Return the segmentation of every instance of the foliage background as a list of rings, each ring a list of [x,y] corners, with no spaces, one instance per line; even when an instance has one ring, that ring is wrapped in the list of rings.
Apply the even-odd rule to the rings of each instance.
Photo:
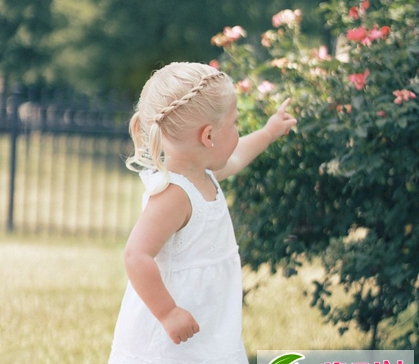
[[[197,61],[207,63],[222,52],[210,45],[210,37],[228,25],[246,24],[249,33],[258,33],[270,23],[270,16],[279,9],[292,3],[305,9],[308,16],[304,31],[318,37],[323,37],[322,20],[314,12],[321,0],[309,1],[263,0],[259,1],[241,0],[181,0],[177,1],[155,0],[49,0],[29,1],[0,0],[0,71],[9,89],[16,81],[28,86],[43,86],[67,88],[77,92],[91,94],[112,92],[128,94],[130,98],[136,96],[152,71],[172,61]]]
[[[238,226],[243,262],[257,269],[267,261],[274,272],[282,265],[288,275],[295,274],[304,260],[320,255],[327,273],[325,278],[315,282],[312,305],[318,307],[328,321],[333,322],[342,335],[353,322],[362,330],[371,334],[369,348],[391,345],[418,349],[418,284],[419,222],[417,213],[419,206],[419,136],[417,95],[419,91],[418,56],[419,52],[418,5],[417,1],[343,1],[335,0],[321,6],[332,34],[339,37],[336,55],[327,54],[324,47],[312,49],[305,47],[300,30],[301,18],[299,11],[285,10],[276,15],[282,20],[277,27],[266,31],[262,37],[264,47],[242,39],[233,39],[224,45],[224,54],[220,57],[221,67],[234,76],[239,94],[239,108],[244,111],[242,121],[244,132],[262,126],[266,115],[273,113],[288,95],[293,99],[292,108],[299,121],[297,129],[286,138],[273,146],[244,172],[229,181],[228,186],[233,201],[233,215]],[[386,342],[385,324],[389,319],[394,326],[405,311],[411,312],[404,333],[394,342]],[[330,288],[334,285],[342,286],[350,299],[347,303],[334,304]]]

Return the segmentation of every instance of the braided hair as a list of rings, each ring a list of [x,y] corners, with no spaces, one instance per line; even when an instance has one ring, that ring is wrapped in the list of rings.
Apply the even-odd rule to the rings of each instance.
[[[169,176],[164,161],[164,155],[162,147],[163,137],[180,142],[187,139],[190,135],[190,130],[195,126],[205,123],[210,123],[216,127],[227,111],[234,90],[231,79],[224,73],[204,64],[184,62],[180,63],[172,63],[155,72],[145,85],[142,91],[140,98],[130,122],[130,134],[134,142],[135,154],[127,159],[126,164],[129,169],[139,171],[144,168],[163,172],[165,183],[151,194],[159,193],[166,188],[169,182]]]

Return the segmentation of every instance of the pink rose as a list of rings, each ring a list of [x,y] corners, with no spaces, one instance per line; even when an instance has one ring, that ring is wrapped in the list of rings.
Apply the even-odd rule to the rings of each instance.
[[[269,93],[270,91],[274,90],[275,86],[273,83],[265,80],[258,86],[259,93],[260,91],[263,94]]]
[[[356,7],[351,7],[349,11],[349,17],[353,18],[354,19],[359,19],[359,17],[358,8]]]
[[[282,25],[286,25],[290,27],[292,27],[295,22],[301,21],[301,10],[297,9],[297,10],[293,12],[292,10],[287,9],[275,14],[272,18],[272,25],[277,28],[281,26]]]
[[[329,60],[331,58],[329,54],[328,55],[328,50],[327,46],[323,45],[321,45],[318,50],[317,53],[317,57],[321,60]]]
[[[239,90],[239,91],[243,93],[247,93],[247,92],[251,91],[252,87],[252,83],[251,83],[250,79],[247,78],[238,82]]]
[[[264,33],[263,33],[261,37],[261,43],[263,46],[268,48],[271,47],[272,43],[272,32],[268,31]]]
[[[209,64],[212,67],[218,70],[219,70],[220,66],[220,64],[218,60],[214,59],[210,61]]]
[[[381,28],[382,38],[385,39],[390,32],[390,27],[388,26],[382,26]]]
[[[246,31],[240,26],[234,26],[233,28],[229,27],[225,27],[223,31],[223,33],[219,33],[212,37],[211,40],[211,44],[220,47],[225,47],[236,41],[242,37],[246,37]]]
[[[404,102],[403,101],[407,102],[411,99],[416,99],[417,97],[415,93],[409,90],[405,89],[401,90],[395,90],[393,93],[394,97],[395,95],[396,97],[394,101],[395,104],[400,105]]]
[[[366,83],[366,80],[368,76],[370,73],[368,69],[363,73],[356,73],[349,75],[349,81],[352,82],[357,90],[362,90],[364,87]]]
[[[219,33],[215,35],[211,38],[211,44],[218,47],[223,47],[227,45],[228,43],[225,36],[221,33]]]
[[[354,41],[361,42],[365,40],[367,36],[367,32],[364,26],[361,26],[361,27],[348,30],[347,33],[347,39],[351,41]]]
[[[375,40],[379,38],[382,38],[382,32],[378,27],[376,24],[368,33],[368,37],[371,41]]]
[[[389,33],[390,31],[390,27],[388,26],[384,26],[380,28],[376,25],[368,32],[368,38],[372,41],[376,40],[377,39],[385,39]]]
[[[363,10],[367,10],[370,6],[370,2],[368,1],[363,1],[362,3],[361,1],[360,8]]]
[[[242,37],[246,37],[246,33],[244,29],[240,26],[234,26],[233,28],[229,27],[225,27],[223,31],[223,33],[229,42],[233,42],[236,41]]]

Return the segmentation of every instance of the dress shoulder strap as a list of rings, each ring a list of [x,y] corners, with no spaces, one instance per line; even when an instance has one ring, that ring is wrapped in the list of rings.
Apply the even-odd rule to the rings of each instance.
[[[174,184],[180,187],[184,190],[188,197],[194,210],[198,205],[206,204],[202,195],[192,182],[191,182],[184,176],[180,174],[172,172],[169,172],[170,182],[168,183]],[[148,170],[140,173],[141,178],[146,189],[143,198],[143,210],[147,203],[149,198],[147,191],[153,190],[154,187],[160,183],[163,178],[161,172],[153,172]],[[217,200],[222,193],[220,186],[214,175],[212,171],[206,169],[206,172],[209,176],[213,182],[217,189]]]
[[[199,198],[200,196],[199,192],[195,187],[192,182],[190,182],[187,178],[180,174],[169,172],[170,178],[170,183],[178,186],[182,188],[185,192],[189,198],[193,207],[199,202]]]

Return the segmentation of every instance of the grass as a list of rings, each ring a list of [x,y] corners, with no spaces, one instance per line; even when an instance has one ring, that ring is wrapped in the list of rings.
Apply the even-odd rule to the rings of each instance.
[[[115,323],[126,282],[122,261],[123,241],[109,241],[43,238],[3,234],[0,238],[0,279],[2,283],[0,287],[0,364],[11,364],[95,364],[107,362]],[[257,274],[244,270],[245,285],[253,285],[256,281],[261,283],[260,288],[248,294],[243,312],[244,338],[251,362],[255,362],[257,349],[313,349],[362,348],[366,338],[355,330],[347,333],[341,338],[335,328],[324,324],[318,311],[308,307],[309,297],[305,294],[312,278],[322,273],[320,267],[312,266],[302,269],[299,275],[287,279],[279,274],[271,278],[262,268]]]
[[[96,245],[86,241],[62,241],[58,243],[52,240],[46,241],[35,241],[7,236],[0,245],[0,254],[2,262],[0,266],[0,278],[2,283],[0,289],[0,363],[4,364],[93,363],[105,363],[108,355],[114,326],[125,283],[125,278],[121,263],[122,245]]]
[[[244,269],[244,285],[253,285],[259,281],[260,287],[247,295],[243,314],[244,338],[249,355],[256,364],[255,358],[258,350],[326,350],[363,349],[368,341],[367,335],[355,329],[350,330],[343,336],[339,335],[336,327],[326,323],[318,310],[310,307],[312,284],[312,280],[320,278],[322,274],[322,267],[312,264],[299,269],[298,275],[287,278],[279,273],[272,277],[266,269],[262,268],[256,273],[251,272]],[[338,295],[337,299],[342,300],[346,298]]]

